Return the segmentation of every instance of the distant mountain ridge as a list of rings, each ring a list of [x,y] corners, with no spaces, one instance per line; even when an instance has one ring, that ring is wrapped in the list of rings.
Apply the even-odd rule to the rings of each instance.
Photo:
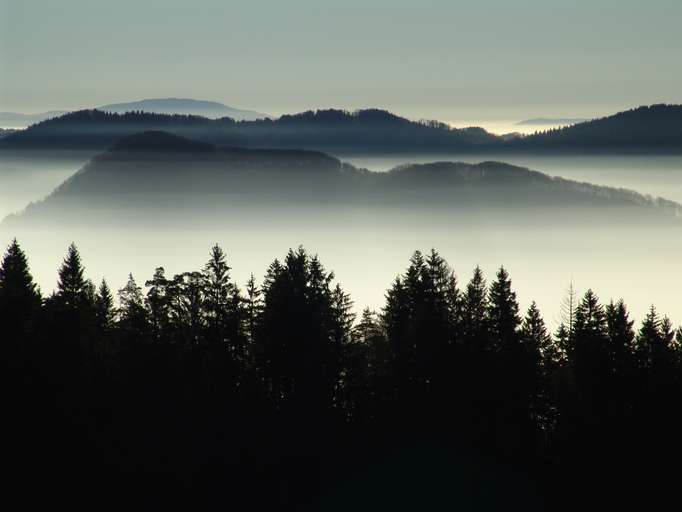
[[[680,215],[682,208],[679,204],[659,198],[655,199],[631,191],[599,186],[551,177],[539,172],[498,162],[467,163],[457,162],[439,162],[403,165],[384,173],[359,169],[321,152],[283,149],[221,148],[165,132],[153,131],[127,137],[96,157],[58,187],[43,201],[29,205],[21,215],[8,217],[7,222],[49,223],[65,214],[69,222],[90,221],[100,214],[106,219],[132,214],[138,220],[161,218],[172,213],[188,217],[195,211],[211,210],[218,213],[214,217],[242,215],[261,210],[264,204],[270,209],[282,206],[328,208],[334,205],[376,209],[399,207],[416,211],[436,209],[454,211],[475,207],[507,213],[516,209],[540,208],[549,213],[559,207],[607,209],[618,206],[642,213],[649,212],[675,217]],[[167,214],[150,214],[159,209]]]
[[[109,147],[118,139],[143,131],[160,130],[219,146],[234,146],[260,148],[309,149],[338,154],[363,153],[385,154],[389,153],[442,154],[465,153],[544,152],[567,153],[577,152],[682,152],[682,105],[652,105],[618,113],[614,115],[525,136],[505,137],[491,134],[480,128],[457,129],[435,121],[412,121],[384,110],[369,109],[352,112],[334,109],[311,111],[269,119],[250,121],[236,121],[230,118],[211,119],[192,115],[174,115],[133,112],[119,114],[93,110],[78,111],[39,123],[27,129],[0,139],[0,148],[31,150],[38,149],[84,149],[100,151]]]
[[[582,118],[533,118],[520,121],[515,124],[518,126],[527,126],[538,125],[542,126],[555,125],[571,125],[587,121],[590,119]]]
[[[122,114],[127,112],[142,111],[152,113],[168,114],[195,115],[213,119],[228,117],[238,121],[243,120],[252,120],[270,118],[269,115],[251,110],[240,109],[228,106],[219,102],[184,98],[155,98],[129,102],[108,104],[97,108],[102,111]]]
[[[215,119],[223,117],[229,117],[236,120],[250,120],[263,119],[271,117],[267,114],[251,110],[235,108],[218,102],[185,98],[153,98],[127,102],[113,103],[95,108],[104,112],[121,113],[143,111],[151,113],[194,115]],[[45,112],[29,114],[16,112],[0,112],[0,127],[9,128],[22,128],[72,112],[68,110],[53,110]]]
[[[55,110],[39,113],[30,114],[13,112],[0,112],[0,126],[7,128],[23,128],[32,124],[63,115],[69,112],[65,110]]]

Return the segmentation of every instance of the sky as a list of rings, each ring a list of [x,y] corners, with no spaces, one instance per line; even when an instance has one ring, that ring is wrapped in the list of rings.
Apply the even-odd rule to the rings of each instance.
[[[414,3],[401,0],[250,0],[246,1],[188,0],[0,0],[0,111],[37,112],[54,109],[74,109],[152,97],[188,97],[218,101],[275,115],[317,108],[385,108],[409,117],[446,120],[523,119],[531,117],[595,117],[643,104],[682,102],[682,38],[679,34],[682,4],[679,0],[575,0],[569,1],[533,0],[422,0]]]

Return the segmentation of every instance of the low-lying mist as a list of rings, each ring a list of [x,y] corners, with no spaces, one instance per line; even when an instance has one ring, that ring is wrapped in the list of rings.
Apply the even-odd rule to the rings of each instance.
[[[490,279],[501,264],[509,270],[523,308],[536,299],[549,325],[556,326],[562,298],[571,280],[580,293],[592,287],[604,302],[622,297],[639,320],[652,303],[677,324],[682,322],[678,286],[679,266],[676,256],[682,252],[682,221],[669,216],[656,216],[644,208],[626,208],[620,205],[541,203],[530,197],[510,203],[504,192],[478,194],[475,201],[467,191],[452,201],[436,187],[412,196],[373,196],[376,201],[354,200],[330,181],[327,188],[309,185],[303,176],[295,192],[273,185],[268,192],[231,189],[170,191],[168,177],[151,177],[116,197],[112,183],[96,194],[84,193],[77,208],[66,202],[35,223],[3,223],[0,227],[0,243],[4,248],[16,236],[29,256],[32,270],[45,295],[55,288],[57,269],[70,242],[77,242],[89,276],[95,283],[105,276],[114,290],[123,286],[130,272],[141,285],[162,265],[168,275],[202,268],[214,243],[220,244],[228,255],[234,278],[243,285],[252,273],[260,280],[271,262],[299,244],[317,255],[351,294],[357,311],[365,307],[381,308],[385,291],[397,274],[403,272],[413,251],[435,248],[452,264],[462,286],[468,281],[475,265],[480,265]],[[507,155],[507,161],[551,174],[682,200],[682,157],[529,157]],[[73,175],[91,155],[83,152],[30,158],[2,156],[0,179],[0,217],[20,210],[30,202],[44,198],[67,177]],[[442,160],[481,161],[481,157],[461,155],[413,158],[389,156],[368,158],[352,155],[342,159],[360,167],[383,171],[405,162]],[[113,184],[124,176],[113,174]]]
[[[641,319],[652,302],[678,324],[682,321],[677,280],[679,265],[675,256],[682,251],[680,227],[632,226],[626,223],[606,227],[585,221],[558,226],[538,221],[543,212],[528,210],[525,225],[499,224],[483,217],[441,218],[406,211],[380,216],[358,211],[328,211],[306,216],[282,213],[278,216],[225,219],[222,227],[197,224],[192,226],[128,224],[116,227],[41,230],[29,227],[12,232],[0,231],[0,241],[5,247],[15,235],[29,254],[32,271],[45,294],[55,287],[57,269],[69,243],[75,240],[81,252],[88,276],[96,282],[105,276],[114,289],[122,287],[130,271],[141,284],[151,277],[156,266],[164,266],[168,275],[202,268],[214,243],[220,244],[228,255],[234,278],[243,285],[252,272],[260,281],[269,264],[276,258],[282,258],[289,248],[301,245],[318,254],[327,268],[335,271],[338,281],[351,293],[358,312],[362,307],[381,308],[385,291],[397,274],[403,272],[413,251],[435,248],[452,264],[462,286],[468,280],[475,265],[480,265],[490,279],[501,264],[509,270],[523,308],[535,299],[551,326],[558,318],[561,299],[570,281],[581,292],[592,287],[603,300],[623,298],[637,318]]]
[[[555,176],[607,186],[632,189],[644,194],[663,197],[682,203],[682,155],[552,155],[510,154],[482,154],[456,153],[454,154],[420,155],[359,155],[355,154],[341,155],[340,158],[358,167],[363,167],[376,171],[386,171],[398,165],[409,163],[422,163],[443,160],[455,160],[467,162],[477,162],[489,160],[496,160],[540,171],[551,176]]]

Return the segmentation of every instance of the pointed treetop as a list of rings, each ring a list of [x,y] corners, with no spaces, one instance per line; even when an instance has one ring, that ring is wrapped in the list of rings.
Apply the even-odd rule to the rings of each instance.
[[[84,278],[84,269],[82,265],[80,255],[75,243],[72,242],[68,248],[67,253],[59,270],[58,290],[57,295],[62,297],[69,304],[73,304],[78,297],[84,295],[86,291],[86,282]]]
[[[9,297],[15,297],[24,296],[30,298],[39,298],[39,293],[30,273],[27,257],[21,248],[15,238],[8,247],[0,265],[0,293]]]

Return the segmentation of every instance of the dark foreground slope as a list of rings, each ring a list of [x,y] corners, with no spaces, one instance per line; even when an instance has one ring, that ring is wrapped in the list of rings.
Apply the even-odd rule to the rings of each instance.
[[[22,214],[6,219],[10,223],[91,222],[100,217],[98,222],[134,216],[139,221],[170,218],[199,219],[211,212],[215,220],[228,212],[240,214],[292,210],[318,212],[336,208],[378,211],[401,210],[405,211],[472,212],[493,215],[535,211],[596,215],[619,215],[623,212],[660,218],[677,216],[680,205],[661,199],[653,199],[631,191],[597,186],[548,176],[542,173],[497,162],[469,163],[447,162],[401,166],[383,174],[353,167],[325,154],[311,151],[222,148],[163,132],[146,132],[126,138],[92,160],[42,201],[29,205]]]

